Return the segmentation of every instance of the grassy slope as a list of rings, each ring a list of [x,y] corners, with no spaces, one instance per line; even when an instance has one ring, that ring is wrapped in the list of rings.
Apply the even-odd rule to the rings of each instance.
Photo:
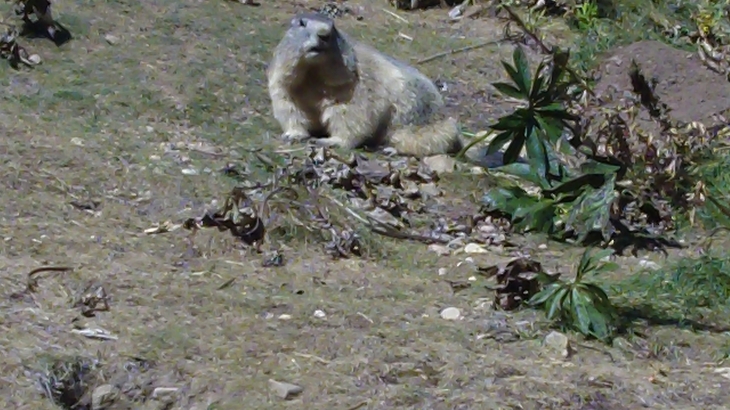
[[[528,312],[512,315],[494,313],[483,299],[490,296],[480,285],[456,294],[437,276],[438,267],[453,267],[459,257],[438,259],[419,245],[392,244],[391,261],[332,261],[320,254],[318,244],[293,244],[285,268],[263,269],[258,258],[236,249],[226,235],[202,232],[191,246],[183,232],[147,237],[140,232],[154,223],[193,216],[232,185],[214,172],[230,160],[186,151],[166,154],[165,145],[177,142],[203,142],[240,157],[248,146],[270,146],[277,129],[270,116],[263,80],[263,67],[293,7],[283,1],[253,9],[232,2],[159,1],[140,3],[121,1],[59,3],[56,13],[77,39],[59,49],[45,40],[24,40],[25,46],[45,59],[34,71],[15,72],[2,65],[0,169],[4,186],[0,274],[3,295],[23,289],[27,271],[43,264],[76,266],[74,273],[44,277],[33,300],[3,299],[0,323],[0,404],[17,409],[52,408],[34,389],[31,370],[41,366],[41,353],[99,355],[110,381],[183,387],[178,408],[203,408],[216,401],[219,409],[262,408],[284,407],[266,388],[269,377],[304,385],[300,401],[305,408],[346,409],[365,403],[364,408],[582,408],[593,401],[612,409],[635,408],[643,401],[655,405],[712,408],[728,398],[713,391],[721,379],[703,367],[723,345],[719,339],[671,330],[672,337],[655,339],[662,346],[681,338],[687,345],[672,344],[674,356],[650,360],[672,369],[663,385],[648,382],[656,370],[645,360],[614,352],[615,364],[600,352],[579,347],[579,354],[567,366],[540,346],[541,324]],[[468,42],[458,35],[490,35],[490,28],[450,28],[429,17],[408,16],[413,23],[406,26],[375,9],[364,23],[342,23],[367,40],[402,58],[426,55]],[[480,88],[499,77],[498,60],[511,52],[507,47],[488,49],[422,68],[430,75],[458,79],[457,87]],[[78,313],[68,301],[92,281],[102,285],[112,298],[112,311],[82,322],[106,329],[120,338],[116,341],[95,341],[70,333]],[[437,316],[440,308],[457,305],[467,319],[448,323]],[[134,356],[143,357],[152,368],[144,374],[120,370]],[[557,250],[541,254],[550,266],[567,266],[570,255]],[[98,213],[82,212],[68,205],[70,201],[101,200]],[[508,259],[489,253],[476,259],[484,264]],[[400,30],[418,39],[413,44],[396,39]],[[518,340],[507,342],[494,330],[504,328]],[[453,269],[450,280],[465,280],[470,274]],[[480,117],[471,100],[464,100],[464,110]],[[201,171],[196,177],[182,174],[183,167]],[[326,311],[326,320],[313,317],[316,308]],[[217,288],[235,276],[233,284],[222,291]],[[281,313],[293,316],[289,321],[276,319]],[[110,34],[119,41],[112,45],[104,38]]]

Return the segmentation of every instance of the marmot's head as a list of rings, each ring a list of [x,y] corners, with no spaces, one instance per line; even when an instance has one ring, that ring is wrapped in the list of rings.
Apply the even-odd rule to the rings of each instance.
[[[330,59],[334,56],[339,56],[340,52],[339,47],[339,35],[333,21],[323,15],[315,13],[306,13],[295,16],[291,21],[289,31],[298,40],[299,50],[300,62],[306,64],[316,64]]]

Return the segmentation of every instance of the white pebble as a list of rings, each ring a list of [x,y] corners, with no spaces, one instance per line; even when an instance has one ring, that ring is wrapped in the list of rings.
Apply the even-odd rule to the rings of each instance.
[[[316,310],[315,309],[314,316],[317,318],[325,318],[326,316],[325,312],[322,310],[318,310],[320,309]]]
[[[293,317],[291,315],[287,314],[282,314],[277,318],[280,320],[289,320]]]
[[[461,314],[459,309],[454,307],[449,307],[442,310],[440,314],[443,319],[450,320],[457,320],[461,318]]]

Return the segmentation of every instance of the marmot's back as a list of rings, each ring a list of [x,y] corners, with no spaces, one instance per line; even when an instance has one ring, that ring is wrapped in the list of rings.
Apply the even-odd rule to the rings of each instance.
[[[317,14],[302,14],[293,18],[286,34],[275,50],[275,55],[267,72],[274,114],[284,130],[284,137],[290,139],[307,139],[315,137],[323,130],[326,138],[316,139],[316,144],[351,148],[375,144],[389,144],[402,154],[420,156],[452,152],[461,148],[461,141],[456,119],[446,117],[443,111],[443,99],[434,83],[416,69],[340,32],[331,19]],[[292,86],[291,81],[297,81],[296,87]]]

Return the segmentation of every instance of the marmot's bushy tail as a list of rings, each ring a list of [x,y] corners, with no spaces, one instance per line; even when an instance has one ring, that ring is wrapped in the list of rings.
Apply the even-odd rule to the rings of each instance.
[[[452,154],[457,153],[464,147],[457,120],[452,117],[424,125],[399,126],[391,135],[389,144],[400,154],[414,156],[419,158],[431,155],[444,154]]]

